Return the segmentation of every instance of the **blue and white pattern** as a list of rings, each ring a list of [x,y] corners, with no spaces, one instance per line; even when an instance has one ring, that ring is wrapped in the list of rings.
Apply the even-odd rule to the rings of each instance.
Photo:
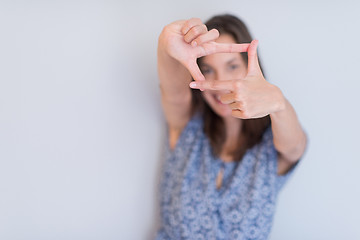
[[[168,140],[166,144],[165,159],[160,189],[161,209],[161,226],[157,233],[156,240],[169,239],[215,240],[228,239],[267,239],[271,229],[275,208],[277,194],[290,175],[294,168],[285,175],[281,176],[277,175],[277,153],[274,147],[271,126],[266,130],[260,143],[248,150],[240,162],[225,163],[212,154],[211,145],[203,130],[203,122],[201,116],[197,114],[189,122],[179,138],[174,150],[170,150]],[[216,177],[222,164],[224,165],[224,175],[222,188],[216,189]]]

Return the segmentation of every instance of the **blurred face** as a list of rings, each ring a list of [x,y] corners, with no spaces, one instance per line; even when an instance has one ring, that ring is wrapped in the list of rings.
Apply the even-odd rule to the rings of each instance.
[[[199,66],[206,80],[215,80],[219,81],[226,80],[231,80],[243,78],[247,75],[247,66],[239,53],[218,53],[203,57],[201,62]],[[225,94],[230,92],[222,91],[207,90],[202,92],[202,94],[205,100],[215,113],[224,118],[231,117],[231,108],[227,105],[221,103],[219,99],[221,95]],[[236,43],[234,39],[231,35],[227,34],[223,34],[215,41],[221,43]]]

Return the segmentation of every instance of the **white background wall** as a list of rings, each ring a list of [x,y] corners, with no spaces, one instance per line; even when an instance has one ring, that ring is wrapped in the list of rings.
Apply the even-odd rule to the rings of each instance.
[[[358,12],[360,5],[354,1],[181,1],[0,1],[0,240],[35,239],[151,239],[157,219],[156,190],[159,172],[161,145],[165,129],[160,103],[156,66],[157,38],[163,26],[175,20],[196,16],[205,20],[214,14],[233,13],[245,20],[254,36],[260,40],[259,51],[269,81],[279,86],[294,106],[310,139],[308,151],[297,171],[280,195],[271,239],[335,239],[360,239],[360,198],[359,113],[360,18]]]

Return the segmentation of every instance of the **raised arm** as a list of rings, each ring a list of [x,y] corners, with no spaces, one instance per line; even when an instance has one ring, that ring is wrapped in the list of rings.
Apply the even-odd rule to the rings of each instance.
[[[192,37],[190,31],[186,36],[183,32],[183,28],[187,21],[177,21],[166,26],[164,28],[159,37],[158,46],[158,72],[162,97],[162,102],[163,108],[167,122],[170,131],[170,135],[177,132],[179,134],[188,121],[190,116],[191,100],[191,93],[188,85],[192,79],[192,77],[188,69],[185,67],[186,59],[189,58],[190,53],[193,49],[189,41],[193,40],[200,32],[204,32],[204,30],[199,19],[190,19],[188,24],[193,28],[192,33]],[[201,75],[196,79],[201,80]]]
[[[197,58],[214,53],[221,52],[243,52],[247,51],[249,44],[220,44],[213,41],[219,37],[219,32],[215,29],[208,31],[206,27],[199,18],[193,18],[188,20],[183,20],[177,21],[165,26],[159,37],[158,46],[158,73],[160,81],[160,85],[162,96],[162,103],[167,123],[169,127],[170,146],[174,147],[179,136],[183,128],[189,120],[191,111],[191,91],[188,84],[194,79],[198,81],[205,80],[196,62]]]
[[[280,89],[276,86],[267,82],[263,76],[258,61],[257,50],[258,41],[254,39],[249,47],[248,52],[248,71],[247,76],[243,79],[216,81],[202,81],[192,82],[190,87],[207,90],[228,90],[230,93],[221,96],[221,103],[228,104],[232,110],[232,116],[244,119],[258,118],[270,115],[272,127],[274,146],[279,153],[278,164],[278,174],[282,175],[288,171],[300,158],[303,154],[305,150],[307,140],[304,132],[299,122],[295,111],[291,105],[286,99]]]

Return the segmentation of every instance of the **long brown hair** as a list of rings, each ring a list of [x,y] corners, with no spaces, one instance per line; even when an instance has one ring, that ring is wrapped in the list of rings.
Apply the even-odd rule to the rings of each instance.
[[[213,154],[219,157],[222,148],[226,138],[225,125],[221,117],[218,116],[204,100],[199,90],[192,90],[193,108],[193,112],[198,111],[202,113],[204,120],[204,132],[208,137],[213,150]],[[232,154],[233,160],[240,161],[247,150],[260,142],[262,136],[265,130],[270,124],[270,116],[266,116],[262,118],[242,120],[242,126],[240,131],[236,150]],[[205,24],[209,30],[215,28],[222,34],[228,34],[232,36],[237,43],[251,43],[252,38],[245,24],[238,18],[231,15],[226,14],[224,15],[217,15],[208,20]],[[247,53],[241,53],[241,55],[246,64],[248,63]],[[201,58],[198,59],[198,65],[201,61]]]

